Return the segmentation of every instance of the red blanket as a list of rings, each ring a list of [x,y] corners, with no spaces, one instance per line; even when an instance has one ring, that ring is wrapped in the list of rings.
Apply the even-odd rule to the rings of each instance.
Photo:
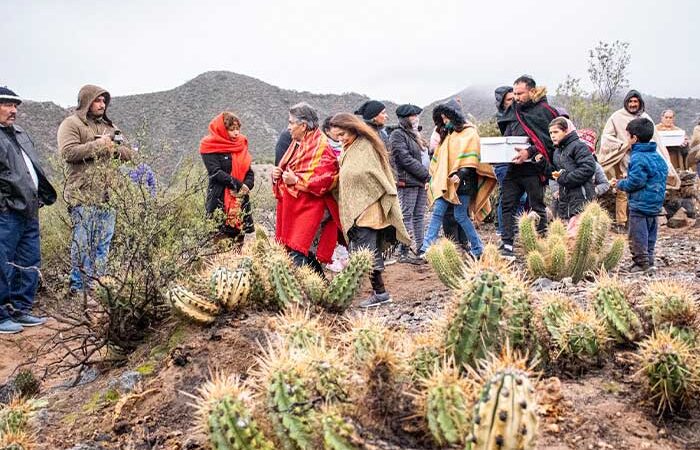
[[[241,182],[243,181],[251,166],[252,158],[248,150],[248,139],[240,133],[235,139],[231,139],[224,124],[223,113],[221,113],[210,122],[209,127],[209,135],[203,138],[200,143],[200,154],[219,153],[227,153],[231,154],[231,176]],[[224,191],[224,211],[226,214],[226,223],[235,228],[241,228],[240,202],[238,198],[228,187]]]
[[[273,185],[273,191],[278,201],[276,221],[276,237],[279,242],[289,248],[307,255],[319,230],[320,234],[316,256],[319,261],[325,263],[331,262],[333,252],[337,243],[337,236],[340,225],[338,206],[331,192],[337,182],[339,167],[334,153],[326,138],[319,129],[307,134],[301,142],[293,141],[278,166],[284,171],[289,169],[301,179],[295,186],[287,186],[281,178]]]

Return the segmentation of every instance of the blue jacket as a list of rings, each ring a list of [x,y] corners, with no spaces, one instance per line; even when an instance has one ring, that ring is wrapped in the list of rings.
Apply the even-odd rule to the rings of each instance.
[[[640,143],[633,145],[627,178],[618,182],[617,188],[629,194],[629,207],[631,211],[650,216],[659,215],[662,209],[665,196],[668,167],[664,159],[657,151],[656,142]]]

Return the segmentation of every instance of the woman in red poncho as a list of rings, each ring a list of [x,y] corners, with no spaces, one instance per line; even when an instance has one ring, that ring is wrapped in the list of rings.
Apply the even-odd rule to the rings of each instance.
[[[251,233],[254,229],[249,194],[254,185],[254,173],[251,167],[252,158],[248,150],[248,139],[240,133],[241,123],[239,118],[234,113],[224,112],[214,118],[209,125],[209,135],[203,138],[200,143],[200,154],[208,173],[209,179],[205,206],[207,214],[211,214],[218,209],[223,210],[225,219],[220,229],[222,236],[231,238],[237,243],[241,243],[243,239],[243,233]]]
[[[337,159],[326,137],[319,128],[318,115],[312,107],[305,103],[301,103],[292,107],[289,112],[288,129],[292,137],[292,142],[279,163],[273,170],[273,193],[277,199],[276,232],[276,239],[287,248],[293,261],[297,266],[308,265],[323,276],[323,270],[320,263],[330,263],[337,241],[339,226],[338,206],[331,192],[337,183],[339,167]]]

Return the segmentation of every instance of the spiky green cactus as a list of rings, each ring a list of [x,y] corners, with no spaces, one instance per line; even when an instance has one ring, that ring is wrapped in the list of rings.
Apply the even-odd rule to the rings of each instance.
[[[515,348],[525,348],[529,344],[531,332],[530,327],[533,313],[527,288],[520,279],[513,278],[506,281],[506,287],[505,291],[506,305],[505,314],[507,325],[508,338],[511,345]]]
[[[519,219],[519,235],[520,241],[526,254],[540,250],[540,246],[538,241],[538,237],[535,220],[537,220],[528,214],[522,214]]]
[[[483,386],[479,400],[474,409],[472,424],[472,430],[466,446],[466,450],[535,450],[538,422],[535,391],[527,375],[524,371],[511,367],[507,367],[495,373]]]
[[[304,292],[311,303],[316,304],[321,304],[328,288],[328,285],[324,279],[314,270],[307,265],[304,265],[296,270],[297,277],[302,287]]]
[[[34,438],[31,434],[23,431],[23,432],[0,433],[0,449],[5,450],[33,450],[38,448]]]
[[[563,358],[566,362],[576,364],[580,369],[584,369],[587,365],[598,361],[600,355],[606,350],[609,339],[607,328],[602,320],[598,319],[593,311],[576,308],[573,313],[568,314],[563,317],[558,328],[558,338],[554,341],[558,348],[558,352],[555,359]]]
[[[323,440],[324,450],[358,450],[364,447],[353,425],[336,412],[331,410],[326,410],[321,412],[320,421],[323,428]]]
[[[567,249],[565,243],[562,241],[554,244],[551,248],[548,268],[547,273],[554,279],[560,279],[565,276],[567,268]]]
[[[572,300],[566,297],[555,294],[547,294],[542,298],[534,312],[533,318],[537,337],[536,348],[539,359],[545,362],[555,359],[558,353],[556,343],[560,336],[560,327],[566,316],[574,312],[576,307]]]
[[[409,364],[411,368],[414,379],[420,379],[428,377],[432,374],[434,369],[440,360],[441,356],[439,349],[433,346],[425,345],[427,346],[421,346],[416,348],[414,353],[411,356]]]
[[[580,281],[591,267],[592,250],[594,243],[594,234],[596,223],[595,216],[583,212],[577,232],[573,252],[570,261],[570,267],[569,271],[574,282]]]
[[[348,398],[347,379],[349,375],[346,366],[344,366],[337,350],[333,348],[318,345],[313,347],[309,347],[303,357],[304,364],[308,367],[307,385],[313,397],[322,399],[327,404],[334,402],[346,402]]]
[[[291,262],[286,255],[278,254],[273,254],[269,260],[269,278],[275,303],[278,309],[283,310],[292,304],[302,304],[304,300],[304,296],[301,285],[294,275],[294,273]]]
[[[691,292],[687,287],[674,280],[663,280],[649,283],[644,300],[644,306],[651,317],[653,325],[656,330],[665,330],[692,346],[697,343],[700,332],[700,312]]]
[[[662,414],[669,412],[673,413],[683,409],[691,396],[700,391],[700,381],[698,369],[698,361],[687,344],[680,340],[675,338],[669,332],[659,331],[646,340],[640,343],[639,351],[637,356],[640,368],[637,373],[643,380],[651,400],[657,407],[657,413]]]
[[[504,303],[503,297],[504,283],[500,276],[494,271],[484,270],[465,286],[460,293],[460,301],[449,324],[446,334],[446,351],[453,356],[458,364],[473,365],[477,359],[484,357],[497,342],[499,324]]]
[[[22,433],[26,431],[29,421],[36,411],[45,406],[47,402],[38,400],[19,398],[13,398],[9,404],[4,404],[0,405],[0,435],[11,433]]]
[[[199,428],[207,433],[211,447],[215,450],[274,450],[274,445],[263,434],[254,419],[249,406],[251,395],[244,387],[238,378],[224,376],[223,374],[215,374],[212,379],[198,389],[200,396],[194,397],[199,419]]]
[[[374,262],[374,254],[368,250],[360,250],[351,253],[346,267],[333,278],[321,302],[324,307],[333,312],[343,312],[349,307],[352,301],[361,287],[364,280],[371,270]]]
[[[459,369],[450,362],[445,362],[428,378],[423,380],[420,393],[417,399],[421,412],[425,418],[429,430],[436,443],[441,446],[449,444],[464,443],[465,438],[469,431],[470,419],[470,408],[472,401],[471,391],[464,378],[460,376]]]
[[[441,239],[429,247],[426,253],[426,259],[445,286],[451,289],[458,289],[463,282],[464,278],[465,266],[454,243],[448,239]]]
[[[617,267],[623,257],[626,243],[626,239],[621,236],[614,239],[612,244],[608,252],[603,256],[601,261],[598,267],[602,267],[606,272],[610,271],[616,267]]]
[[[548,226],[548,239],[554,236],[559,237],[565,239],[567,235],[567,225],[560,219],[554,219]]]
[[[599,279],[596,287],[593,293],[593,303],[597,315],[605,321],[611,334],[620,342],[632,342],[643,332],[643,328],[640,319],[630,306],[620,282],[614,278],[604,276]]]
[[[280,369],[272,373],[267,390],[267,399],[268,407],[271,413],[271,417],[277,428],[280,439],[291,444],[291,448],[303,450],[314,448],[312,422],[309,413],[311,406],[311,399],[306,390],[303,378],[297,370],[291,369],[286,370]]]
[[[535,278],[544,277],[547,275],[545,260],[542,254],[539,251],[535,250],[534,251],[527,253],[527,269],[530,274]]]

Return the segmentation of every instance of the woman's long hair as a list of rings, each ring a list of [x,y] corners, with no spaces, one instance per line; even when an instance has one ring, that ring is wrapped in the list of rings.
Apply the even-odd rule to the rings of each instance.
[[[411,122],[409,117],[399,117],[399,123],[400,127],[413,136],[421,147],[425,149],[429,148],[428,147],[428,143],[421,135],[418,131],[414,130]]]
[[[456,132],[460,132],[468,126],[463,117],[462,117],[453,110],[443,105],[438,105],[433,111],[433,120],[440,138],[441,144],[449,133],[443,121],[442,117],[443,113],[451,122]]]
[[[381,161],[389,166],[388,153],[383,142],[375,131],[363,121],[353,114],[345,113],[340,113],[333,116],[330,122],[330,126],[340,128],[353,133],[359,137],[361,136],[369,140],[371,144]]]

